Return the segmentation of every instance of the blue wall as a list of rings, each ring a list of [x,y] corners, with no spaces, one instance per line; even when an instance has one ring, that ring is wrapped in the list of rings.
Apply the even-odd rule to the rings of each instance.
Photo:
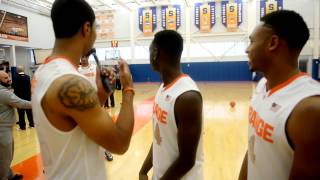
[[[233,61],[229,62],[212,62],[186,63],[182,63],[182,71],[190,76],[197,81],[251,81],[252,77],[252,73],[249,70],[247,61]],[[134,82],[160,82],[160,76],[155,72],[151,68],[150,64],[131,64],[130,67],[133,77]]]
[[[319,80],[319,72],[320,60],[318,59],[314,59],[312,62],[312,78],[316,80]]]

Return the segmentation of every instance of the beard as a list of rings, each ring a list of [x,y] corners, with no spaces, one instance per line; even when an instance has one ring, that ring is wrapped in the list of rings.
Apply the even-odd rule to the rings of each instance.
[[[12,85],[10,83],[0,82],[1,85],[8,88],[9,87]]]

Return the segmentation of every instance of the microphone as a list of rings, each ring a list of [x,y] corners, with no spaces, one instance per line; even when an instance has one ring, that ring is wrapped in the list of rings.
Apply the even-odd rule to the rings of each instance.
[[[95,48],[91,48],[93,49],[89,50],[86,56],[87,57],[88,57],[92,54],[96,54],[96,49]]]
[[[115,88],[112,86],[107,76],[103,75],[101,71],[102,70],[101,65],[98,58],[96,54],[96,49],[94,48],[92,49],[88,52],[86,56],[89,57],[91,55],[93,55],[94,58],[98,68],[99,68],[101,80],[102,80],[102,84],[105,90],[105,91],[109,93],[114,91]]]

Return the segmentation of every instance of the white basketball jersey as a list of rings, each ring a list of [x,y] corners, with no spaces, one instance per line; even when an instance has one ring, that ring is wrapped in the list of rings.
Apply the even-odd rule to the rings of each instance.
[[[88,67],[84,67],[80,66],[78,69],[78,70],[82,75],[86,76],[94,87],[96,87],[96,65],[94,64],[89,64],[89,66]]]
[[[86,78],[78,72],[75,66],[74,66],[67,60],[63,58],[56,58],[58,59],[47,60],[46,64],[40,66],[35,73],[33,81],[32,109],[39,141],[42,158],[44,164],[45,176],[47,180],[59,180],[66,179],[70,180],[74,179],[81,180],[106,180],[103,151],[96,143],[87,137],[81,129],[77,126],[70,131],[64,132],[54,127],[47,118],[42,108],[41,103],[43,97],[51,85],[53,81],[65,75],[72,75]]]
[[[188,76],[183,74],[177,78],[174,82],[165,87],[161,85],[156,95],[152,118],[153,122],[153,131],[154,135],[153,144],[153,180],[157,180],[161,178],[168,169],[177,158],[179,153],[177,134],[178,129],[177,129],[175,116],[174,112],[174,108],[175,102],[178,97],[185,92],[190,91],[196,91],[200,92],[197,86],[193,80]],[[181,180],[202,180],[203,178],[203,135],[201,131],[200,140],[198,146],[196,157],[196,161],[194,166]]]
[[[297,104],[304,99],[311,96],[320,95],[320,84],[304,73],[301,73],[296,75],[285,82],[268,91],[266,89],[266,84],[267,80],[264,77],[258,84],[251,101],[251,105],[249,113],[249,135],[248,162],[248,180],[288,180],[293,161],[294,152],[288,142],[285,129],[287,120],[290,115]]]

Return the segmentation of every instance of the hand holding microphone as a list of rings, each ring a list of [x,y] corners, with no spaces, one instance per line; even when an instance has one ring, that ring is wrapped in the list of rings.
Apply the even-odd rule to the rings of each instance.
[[[92,54],[94,57],[96,63],[99,70],[97,73],[101,74],[100,75],[101,82],[105,91],[109,94],[110,94],[114,91],[115,87],[116,86],[112,85],[115,81],[114,80],[114,76],[111,68],[111,70],[106,69],[102,69],[101,65],[98,58],[96,54],[96,49],[94,48],[90,50],[86,56],[88,57]]]

